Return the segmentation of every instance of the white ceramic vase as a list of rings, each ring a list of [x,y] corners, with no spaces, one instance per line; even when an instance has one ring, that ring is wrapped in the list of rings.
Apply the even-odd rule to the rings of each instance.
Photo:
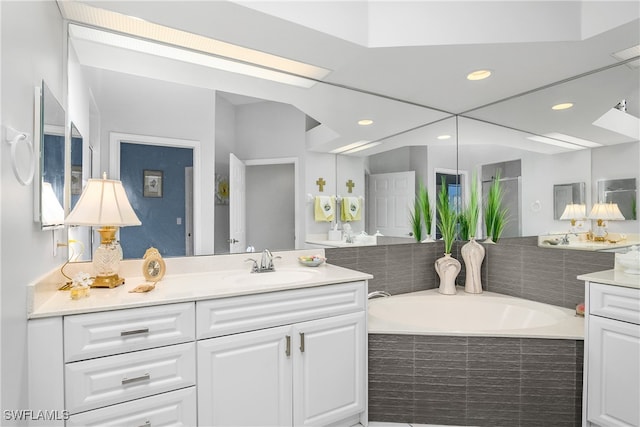
[[[435,269],[440,279],[439,291],[441,294],[450,295],[456,294],[455,280],[461,269],[461,263],[456,259],[451,257],[451,253],[445,253],[444,256],[435,261]]]
[[[475,238],[471,238],[469,242],[462,246],[461,250],[461,254],[465,264],[465,292],[476,294],[482,293],[483,289],[481,279],[481,268],[482,262],[485,256],[485,248],[476,241]]]

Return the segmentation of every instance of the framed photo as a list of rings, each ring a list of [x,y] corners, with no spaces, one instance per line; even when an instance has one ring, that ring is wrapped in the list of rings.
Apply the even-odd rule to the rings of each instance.
[[[71,165],[71,195],[80,195],[82,192],[82,166],[76,165]]]
[[[143,197],[154,197],[159,198],[163,197],[163,172],[158,170],[143,170]]]

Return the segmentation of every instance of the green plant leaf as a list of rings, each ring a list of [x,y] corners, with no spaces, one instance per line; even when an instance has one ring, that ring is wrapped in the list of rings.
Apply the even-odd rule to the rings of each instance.
[[[438,194],[437,204],[436,208],[438,213],[438,229],[439,229],[445,244],[445,253],[451,253],[452,246],[456,231],[457,218],[458,216],[449,203],[446,181],[443,176],[440,192]]]
[[[419,197],[415,197],[413,209],[414,210],[410,210],[410,224],[413,232],[413,236],[417,242],[422,242],[422,225],[421,210],[422,210],[420,201]]]

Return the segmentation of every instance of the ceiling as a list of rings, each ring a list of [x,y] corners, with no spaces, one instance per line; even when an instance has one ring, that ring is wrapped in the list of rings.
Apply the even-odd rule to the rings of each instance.
[[[621,99],[627,99],[627,115],[637,121],[639,106],[640,1],[381,1],[92,1],[58,0],[63,16],[73,22],[141,36],[136,26],[151,23],[218,40],[320,67],[329,71],[308,89],[177,61],[146,51],[134,51],[125,43],[118,46],[77,36],[73,45],[82,64],[140,75],[252,97],[293,104],[321,124],[308,133],[307,147],[317,151],[330,151],[355,141],[382,141],[381,146],[357,153],[363,156],[384,150],[388,137],[460,114],[541,135],[556,132],[606,144],[629,142],[639,138],[595,127],[592,122],[613,108]],[[466,74],[477,69],[490,69],[493,75],[482,81],[467,81]],[[632,61],[622,66],[613,53],[633,47]],[[550,110],[553,104],[569,101],[574,103],[574,108],[560,112]],[[123,26],[113,27],[111,11],[125,18]],[[359,126],[356,122],[365,117],[375,121],[370,127]]]

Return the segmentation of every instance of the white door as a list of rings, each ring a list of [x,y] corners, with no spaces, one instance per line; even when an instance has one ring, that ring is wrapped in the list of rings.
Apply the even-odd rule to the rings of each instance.
[[[265,427],[278,426],[292,426],[291,396],[292,390],[290,347],[291,326],[279,327],[199,341],[197,358],[198,376],[198,424],[205,426],[261,426]]]
[[[629,323],[595,316],[589,316],[588,391],[587,412],[588,420],[602,426],[640,426],[640,412],[637,405],[640,400],[640,326]]]
[[[369,213],[371,217],[372,233],[378,231],[386,236],[409,237],[412,232],[410,221],[410,211],[413,207],[415,192],[415,171],[404,172],[376,174],[370,175],[369,194]]]
[[[293,409],[295,426],[319,426],[331,424],[362,412],[366,404],[366,349],[365,312],[360,312],[303,323],[294,326],[294,374]]]
[[[232,153],[230,155],[230,168],[229,201],[230,229],[229,238],[229,253],[235,253],[245,252],[246,246],[246,165]]]

